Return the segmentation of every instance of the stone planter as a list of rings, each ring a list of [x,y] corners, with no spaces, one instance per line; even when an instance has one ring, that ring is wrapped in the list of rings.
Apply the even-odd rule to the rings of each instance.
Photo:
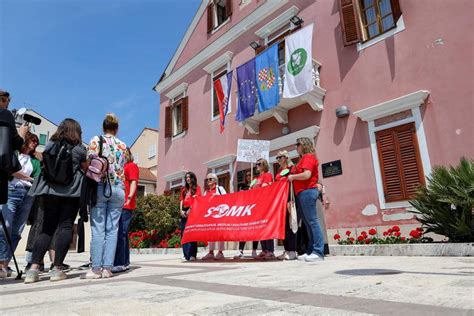
[[[419,256],[454,256],[452,257],[474,256],[474,243],[424,243],[422,244],[392,244],[370,245],[330,245],[330,254],[337,256]]]

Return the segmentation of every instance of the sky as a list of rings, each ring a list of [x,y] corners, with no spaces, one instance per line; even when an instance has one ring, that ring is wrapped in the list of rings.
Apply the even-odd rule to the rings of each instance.
[[[72,117],[82,125],[83,140],[87,142],[95,135],[100,134],[104,114],[114,112],[120,119],[119,137],[130,146],[144,127],[159,128],[159,95],[152,90],[177,48],[201,1],[197,0],[0,0],[0,89],[9,91],[12,97],[9,109],[25,107],[31,108],[57,124],[66,117]]]

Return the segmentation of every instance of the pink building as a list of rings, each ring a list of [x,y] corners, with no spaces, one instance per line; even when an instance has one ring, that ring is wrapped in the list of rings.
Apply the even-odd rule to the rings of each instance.
[[[351,230],[398,225],[407,230],[417,224],[412,213],[408,213],[408,200],[416,185],[423,183],[434,165],[457,164],[461,156],[474,157],[473,92],[473,37],[465,33],[474,27],[470,14],[474,8],[474,2],[467,0],[454,1],[434,0],[339,0],[331,1],[297,0],[260,1],[256,0],[203,0],[193,20],[163,75],[154,88],[160,95],[160,125],[157,194],[177,190],[184,183],[185,170],[193,170],[202,186],[206,174],[211,171],[218,173],[221,184],[235,192],[242,179],[242,170],[249,169],[249,164],[235,163],[237,139],[271,140],[270,164],[276,164],[275,157],[278,150],[286,149],[296,159],[295,140],[302,135],[314,139],[320,166],[320,178],[325,187],[324,215],[329,234],[339,231]],[[212,81],[244,63],[273,43],[280,42],[282,65],[284,61],[284,37],[311,23],[314,27],[312,43],[313,75],[313,90],[301,97],[281,100],[277,108],[253,116],[241,124],[235,121],[237,84],[233,82],[231,108],[223,134],[219,133],[218,109]],[[337,117],[335,111],[345,105],[350,112]],[[281,77],[279,83],[281,87],[286,83]],[[322,170],[321,165],[333,162]]]

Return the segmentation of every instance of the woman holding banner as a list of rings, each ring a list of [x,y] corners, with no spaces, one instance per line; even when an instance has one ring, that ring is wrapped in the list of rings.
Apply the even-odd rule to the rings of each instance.
[[[181,236],[182,238],[186,225],[188,215],[191,210],[192,205],[196,196],[201,196],[201,189],[197,184],[197,180],[196,175],[192,172],[187,172],[185,176],[185,187],[182,188],[180,196],[180,209],[181,220],[180,222]],[[190,242],[182,245],[184,257],[184,260],[189,261],[195,261],[197,254],[197,242]]]
[[[302,218],[308,232],[308,247],[306,253],[298,257],[298,260],[309,262],[324,261],[324,241],[321,229],[316,212],[316,203],[319,193],[317,189],[318,177],[318,161],[315,154],[315,150],[311,139],[304,137],[297,139],[296,146],[300,159],[296,166],[294,174],[288,175],[288,180],[293,182],[298,212]]]
[[[259,174],[256,178],[256,182],[252,181],[251,185],[251,189],[254,189],[267,186],[272,184],[273,180],[273,176],[269,171],[269,165],[266,159],[260,158],[262,159],[257,160],[256,167]],[[274,243],[273,238],[269,240],[264,240],[260,241],[262,248],[262,252],[254,259],[261,260],[270,260],[275,259],[274,250]]]
[[[216,174],[212,173],[209,173],[206,178],[208,189],[204,192],[203,196],[208,196],[223,195],[227,193],[224,187],[217,185],[218,178]],[[202,260],[224,260],[225,258],[223,252],[225,245],[224,241],[214,242],[209,241],[208,243],[209,249],[209,253],[202,258]],[[218,251],[217,255],[214,255],[214,251],[216,247],[217,244]]]
[[[296,233],[293,232],[290,226],[290,213],[286,211],[284,248],[285,250],[282,255],[278,256],[277,259],[282,260],[293,260],[297,259],[296,250]],[[279,164],[280,168],[278,172],[275,176],[275,181],[286,180],[289,175],[294,172],[294,166],[293,162],[289,158],[288,151],[284,150],[277,153],[276,160]]]

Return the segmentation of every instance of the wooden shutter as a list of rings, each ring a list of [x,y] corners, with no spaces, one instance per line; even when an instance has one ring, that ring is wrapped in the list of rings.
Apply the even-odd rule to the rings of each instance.
[[[232,14],[232,0],[226,0],[225,7],[225,9],[226,19],[230,17]]]
[[[390,0],[391,4],[392,12],[395,25],[396,24],[400,17],[402,13],[401,10],[399,0]]]
[[[165,109],[165,138],[172,137],[172,106],[167,106]]]
[[[414,122],[393,128],[381,131],[376,133],[376,139],[382,177],[385,199],[386,202],[391,202],[407,200],[413,195],[420,184],[424,184],[424,176],[418,146]]]
[[[213,29],[213,1],[211,1],[211,2],[207,7],[207,33],[211,33]]]
[[[359,42],[361,38],[360,33],[358,19],[357,7],[355,3],[356,0],[339,0],[339,8],[341,20],[341,24],[343,36],[344,46],[348,46]]]
[[[188,129],[188,97],[184,97],[182,100],[182,104],[181,108],[182,114],[182,121],[183,131],[189,130]]]

